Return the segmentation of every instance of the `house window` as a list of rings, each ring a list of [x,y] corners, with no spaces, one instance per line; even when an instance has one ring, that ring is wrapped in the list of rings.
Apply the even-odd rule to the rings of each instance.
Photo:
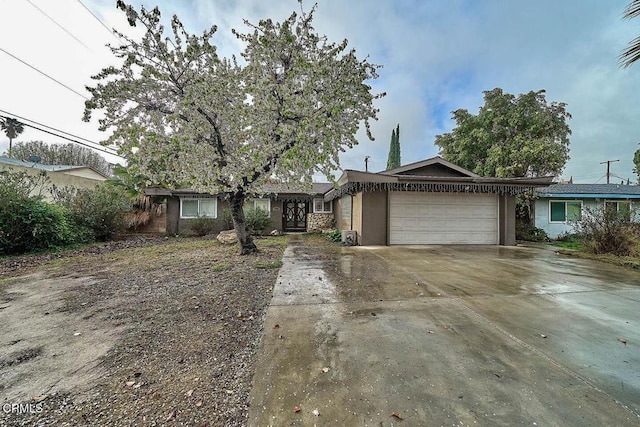
[[[253,199],[253,209],[258,210],[258,209],[262,210],[267,213],[268,216],[272,215],[271,214],[270,203],[270,199],[266,198],[260,198],[258,199]]]
[[[315,198],[313,201],[313,212],[316,213],[331,213],[332,211],[332,202],[326,202],[321,198]]]
[[[180,218],[191,218],[204,217],[217,218],[217,198],[180,198]]]
[[[341,215],[343,220],[351,220],[352,203],[352,199],[351,196],[347,195],[341,198],[342,215]]]
[[[631,205],[629,201],[605,201],[605,213],[608,215],[617,215],[623,220],[627,222],[631,220]]]
[[[581,220],[582,214],[582,201],[550,201],[550,222],[573,222]]]

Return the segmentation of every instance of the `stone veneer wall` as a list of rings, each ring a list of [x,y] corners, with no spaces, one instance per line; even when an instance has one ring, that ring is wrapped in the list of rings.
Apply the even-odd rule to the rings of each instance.
[[[333,213],[307,213],[307,232],[318,232],[327,229],[332,228],[334,220]]]

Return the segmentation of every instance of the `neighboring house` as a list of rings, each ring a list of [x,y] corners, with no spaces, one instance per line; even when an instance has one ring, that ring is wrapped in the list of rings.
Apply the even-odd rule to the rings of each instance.
[[[503,178],[483,177],[453,164],[439,157],[429,159],[378,173],[346,170],[338,181],[338,187],[325,194],[325,201],[334,201],[334,213],[338,229],[356,231],[358,244],[365,245],[427,244],[470,244],[515,245],[515,195],[551,184],[553,177],[531,178]]]
[[[108,177],[89,166],[57,165],[49,165],[24,161],[3,156],[0,156],[0,173],[4,170],[8,170],[16,172],[24,172],[34,176],[39,174],[43,174],[47,177],[49,182],[42,186],[35,189],[32,194],[37,195],[41,195],[48,201],[52,201],[51,186],[53,185],[59,188],[67,187],[84,188],[92,188],[97,184],[106,180]]]
[[[556,184],[545,188],[541,188],[536,191],[538,198],[535,203],[535,226],[544,230],[550,238],[556,239],[563,234],[574,232],[572,223],[581,219],[586,209],[597,209],[602,208],[611,209],[622,214],[628,214],[631,218],[631,212],[640,209],[640,186],[635,185],[601,184]]]
[[[265,230],[266,234],[274,230],[281,232],[318,231],[333,227],[333,218],[332,203],[325,202],[323,198],[325,193],[332,188],[332,184],[326,183],[314,183],[312,190],[308,193],[290,190],[285,185],[269,184],[264,190],[266,194],[260,198],[247,198],[245,208],[263,209],[268,213],[271,219],[271,223]],[[216,227],[214,231],[217,232],[231,228],[227,221],[231,217],[224,211],[229,211],[229,202],[222,197],[215,195],[203,194],[187,189],[170,190],[159,188],[147,188],[146,194],[152,196],[163,196],[167,197],[166,232],[173,235],[191,234],[191,223],[200,216],[206,216],[215,219]]]

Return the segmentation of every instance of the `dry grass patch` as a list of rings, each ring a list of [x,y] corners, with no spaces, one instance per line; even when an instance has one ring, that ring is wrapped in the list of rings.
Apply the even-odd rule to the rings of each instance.
[[[245,425],[255,352],[262,333],[264,315],[286,243],[286,237],[256,239],[260,253],[241,257],[236,246],[221,245],[215,240],[179,238],[111,250],[93,250],[31,264],[26,270],[37,273],[41,277],[72,282],[60,295],[55,311],[56,316],[78,319],[78,328],[91,326],[122,330],[111,349],[97,362],[105,374],[97,381],[76,389],[52,389],[46,392],[43,413],[17,416],[0,412],[0,424],[17,425],[164,425],[170,422],[182,425],[215,425],[236,426]],[[0,294],[13,292],[17,289],[29,286],[29,276],[17,276],[25,270],[18,269],[7,272],[13,278],[0,281]],[[39,358],[51,357],[45,345]],[[2,376],[11,365],[0,369]],[[18,298],[8,304],[20,304]]]

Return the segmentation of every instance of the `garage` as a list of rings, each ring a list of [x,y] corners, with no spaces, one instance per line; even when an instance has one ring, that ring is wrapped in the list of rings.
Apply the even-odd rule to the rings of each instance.
[[[432,158],[376,173],[364,171],[345,170],[333,189],[324,194],[325,201],[334,201],[333,211],[336,229],[355,232],[357,245],[444,245],[448,244],[473,245],[498,245],[513,246],[517,244],[515,229],[517,195],[549,186],[555,177],[535,177],[509,178],[481,176],[436,156]]]
[[[391,191],[389,195],[389,244],[498,244],[498,196],[494,194],[470,193],[442,193]]]

